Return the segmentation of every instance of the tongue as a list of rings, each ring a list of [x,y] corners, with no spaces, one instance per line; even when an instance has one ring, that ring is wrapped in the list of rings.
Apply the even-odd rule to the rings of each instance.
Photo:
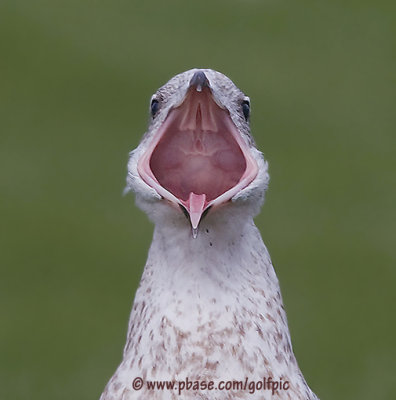
[[[203,194],[198,195],[192,192],[191,192],[189,196],[189,198],[187,202],[187,207],[190,217],[190,219],[193,230],[196,230],[200,221],[205,205],[206,196],[207,195]]]

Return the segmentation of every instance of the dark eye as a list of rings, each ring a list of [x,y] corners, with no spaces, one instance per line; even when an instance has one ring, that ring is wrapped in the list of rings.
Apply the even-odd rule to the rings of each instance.
[[[248,121],[250,114],[250,102],[246,100],[245,99],[242,103],[242,109],[244,116],[246,120],[247,121]]]
[[[159,109],[159,101],[157,99],[153,99],[151,102],[151,104],[150,108],[152,117],[154,117],[157,113]]]

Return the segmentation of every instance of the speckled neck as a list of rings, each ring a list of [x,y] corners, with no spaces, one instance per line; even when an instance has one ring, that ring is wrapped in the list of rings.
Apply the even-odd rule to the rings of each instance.
[[[197,380],[239,380],[244,379],[257,380],[267,377],[290,382],[290,390],[273,395],[269,392],[261,392],[254,395],[241,391],[239,399],[315,399],[299,369],[292,350],[286,317],[283,307],[278,281],[266,248],[252,219],[245,216],[235,225],[230,219],[202,221],[198,238],[193,239],[190,228],[184,221],[156,227],[146,266],[133,304],[123,360],[109,385],[108,390],[118,382],[119,388],[123,388],[123,399],[173,399],[169,393],[157,393],[155,398],[152,392],[134,392],[128,389],[133,378],[138,376],[146,380],[182,380],[186,378]],[[234,398],[225,392],[212,398],[217,400]],[[201,399],[192,392],[183,394],[186,399]]]
[[[251,218],[244,218],[239,224],[215,223],[202,223],[198,237],[193,240],[189,226],[157,226],[140,286],[137,292],[130,320],[127,344],[125,348],[124,359],[130,360],[132,368],[137,370],[146,379],[181,379],[188,378],[227,379],[241,379],[247,376],[258,378],[262,376],[271,376],[295,381],[296,387],[302,385],[298,367],[292,351],[287,323],[277,279],[268,254],[260,235]],[[175,354],[176,358],[169,358],[169,354]]]

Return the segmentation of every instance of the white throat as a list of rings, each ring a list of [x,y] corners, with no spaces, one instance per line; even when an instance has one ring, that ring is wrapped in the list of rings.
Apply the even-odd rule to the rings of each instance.
[[[291,346],[290,337],[278,283],[268,252],[252,219],[241,216],[238,221],[227,218],[219,220],[213,219],[201,221],[199,236],[193,240],[188,222],[156,225],[153,240],[139,289],[136,294],[130,320],[123,362],[116,373],[123,382],[129,383],[136,375],[146,380],[177,380],[190,379],[211,380],[260,379],[267,377],[290,382],[289,393],[296,399],[313,399],[297,365]],[[153,393],[139,394],[130,391],[126,399],[154,398]],[[254,396],[246,392],[246,398],[274,399],[270,392]],[[183,398],[200,398],[186,392]],[[159,399],[171,399],[164,393]]]

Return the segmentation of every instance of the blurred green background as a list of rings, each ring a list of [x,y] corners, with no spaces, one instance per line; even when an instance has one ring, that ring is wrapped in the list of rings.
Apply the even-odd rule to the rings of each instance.
[[[173,75],[193,67],[210,67],[224,72],[252,98],[252,132],[270,164],[271,181],[266,202],[257,222],[273,259],[281,284],[296,355],[307,381],[322,399],[396,399],[395,302],[395,253],[396,9],[391,1],[250,0],[170,1],[0,0],[0,16],[0,399],[97,399],[121,359],[130,309],[146,257],[153,229],[143,213],[135,209],[132,196],[122,197],[128,152],[137,145],[147,126],[149,96]]]

